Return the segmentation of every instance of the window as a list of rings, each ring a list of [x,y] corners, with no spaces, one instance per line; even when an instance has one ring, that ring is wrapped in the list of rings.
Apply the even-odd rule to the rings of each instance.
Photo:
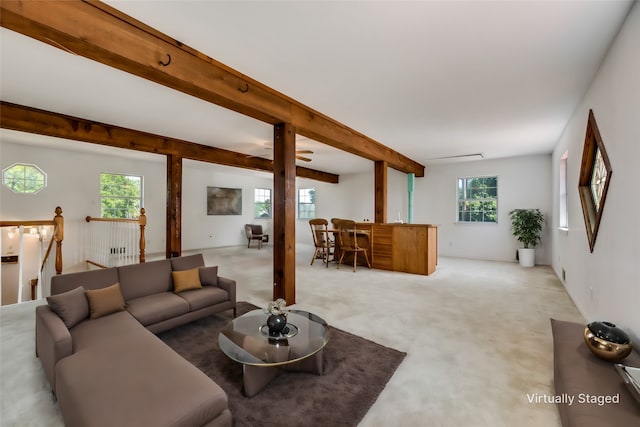
[[[568,229],[567,192],[567,167],[568,151],[563,154],[560,160],[559,183],[559,227],[562,229]]]
[[[472,177],[470,178],[458,178],[458,185],[457,222],[470,223],[497,223],[497,177]]]
[[[16,193],[29,194],[34,194],[46,187],[47,176],[38,166],[31,164],[20,164],[16,163],[8,167],[3,170],[3,184],[14,192]]]
[[[271,189],[264,189],[256,188],[254,191],[254,218],[272,218]]]
[[[315,189],[298,189],[298,218],[303,219],[308,219],[315,218]]]
[[[136,176],[113,174],[100,174],[100,181],[101,211],[101,216],[105,218],[138,218],[142,205],[142,176]]]

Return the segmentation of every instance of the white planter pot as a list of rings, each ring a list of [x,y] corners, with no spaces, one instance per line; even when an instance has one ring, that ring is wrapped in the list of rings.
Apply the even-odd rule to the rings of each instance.
[[[519,248],[518,251],[518,255],[520,266],[525,267],[533,267],[535,264],[535,248]]]

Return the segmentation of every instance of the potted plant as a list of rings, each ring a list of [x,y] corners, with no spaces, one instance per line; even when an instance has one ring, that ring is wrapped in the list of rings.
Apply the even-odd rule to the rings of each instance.
[[[535,265],[535,247],[541,240],[541,232],[544,221],[544,216],[539,209],[516,209],[510,212],[510,216],[512,224],[512,230],[513,234],[518,240],[524,244],[524,248],[518,249],[518,257],[521,266],[526,267],[531,267]]]

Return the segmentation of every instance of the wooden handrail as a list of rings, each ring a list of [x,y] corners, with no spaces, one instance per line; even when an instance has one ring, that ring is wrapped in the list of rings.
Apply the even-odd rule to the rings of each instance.
[[[94,221],[95,222],[114,222],[133,223],[137,223],[140,221],[139,220],[135,218],[131,219],[125,218],[108,218],[94,217],[88,216],[84,219],[88,222]]]
[[[54,226],[55,224],[53,220],[33,220],[29,221],[0,221],[0,227],[12,227],[10,226],[16,227],[23,226],[27,227],[40,226],[45,226],[47,225]]]
[[[103,269],[110,268],[108,267],[103,265],[96,262],[90,260],[86,260],[87,263]]]
[[[55,238],[52,238],[50,241],[41,265],[40,272],[44,271],[45,266],[51,251]],[[53,236],[57,235],[56,234],[56,230],[54,225],[54,229]]]

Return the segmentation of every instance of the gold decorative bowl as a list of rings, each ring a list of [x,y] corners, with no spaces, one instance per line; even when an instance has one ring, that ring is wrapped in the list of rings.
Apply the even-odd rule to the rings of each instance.
[[[585,327],[584,334],[585,343],[592,353],[598,357],[608,361],[618,361],[628,356],[632,350],[632,345],[627,335],[613,324],[608,322],[593,322]]]

